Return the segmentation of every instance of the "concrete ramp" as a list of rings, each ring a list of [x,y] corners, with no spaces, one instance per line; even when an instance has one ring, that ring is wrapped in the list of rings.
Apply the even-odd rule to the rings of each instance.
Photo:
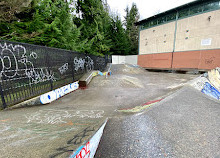
[[[101,138],[103,133],[103,131],[108,120],[107,118],[103,124],[102,124],[100,128],[97,129],[97,130],[91,138],[79,147],[78,148],[78,149],[73,152],[70,156],[70,158],[93,158],[95,154],[99,144]]]
[[[67,143],[63,144],[63,147],[60,147],[54,150],[53,154],[50,154],[50,158],[66,157],[73,158],[93,158],[95,154],[99,144],[101,138],[103,133],[103,131],[108,120],[108,119],[103,120],[102,118],[99,122],[98,120],[97,123],[92,126],[89,126],[85,128],[80,131],[77,131],[78,133],[74,135],[74,137],[68,140]]]
[[[185,86],[184,88],[166,98],[159,103],[148,108],[145,112],[110,120],[105,129],[99,148],[95,157],[98,158],[110,158],[115,157],[119,158],[146,157],[185,157],[192,158],[199,157],[203,158],[211,157],[216,158],[220,156],[220,140],[219,142],[220,134],[220,103],[216,100],[208,96],[189,86]]]

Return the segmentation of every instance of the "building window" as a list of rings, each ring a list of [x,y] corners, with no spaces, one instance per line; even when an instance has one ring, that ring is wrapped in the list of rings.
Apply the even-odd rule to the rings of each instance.
[[[167,16],[167,21],[171,21],[176,19],[176,13],[174,13]]]
[[[161,24],[167,22],[166,19],[166,17],[164,16],[158,19],[158,24]]]
[[[179,13],[179,18],[181,18],[185,17],[189,15],[189,9],[184,9],[186,10],[181,10]]]
[[[157,19],[155,20],[153,20],[153,26],[157,25],[158,23],[157,24]]]
[[[154,26],[153,21],[150,21],[149,23],[149,27]]]
[[[192,15],[197,14],[203,12],[204,8],[203,6],[199,6],[199,7],[190,8],[189,11],[189,15]]]
[[[218,9],[220,8],[220,1],[216,2],[209,3],[205,5],[204,6],[204,11],[206,11]]]

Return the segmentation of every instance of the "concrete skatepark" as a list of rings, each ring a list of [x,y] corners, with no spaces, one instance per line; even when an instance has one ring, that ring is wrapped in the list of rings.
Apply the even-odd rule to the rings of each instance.
[[[122,65],[112,65],[111,69],[112,75],[107,77],[103,76],[97,76],[93,78],[86,89],[79,89],[49,104],[37,106],[5,110],[0,112],[1,154],[0,157],[72,157],[90,157],[90,151],[87,146],[91,139],[98,133],[101,135],[100,126],[104,130],[95,157],[129,157],[201,157],[220,157],[220,142],[219,138],[220,128],[220,103],[215,97],[202,93],[198,85],[203,85],[207,82],[201,82],[200,75],[162,72],[157,72],[147,71],[135,65],[120,64]],[[208,79],[213,86],[219,84],[210,72],[207,76],[201,76]],[[107,122],[104,129],[103,122]]]

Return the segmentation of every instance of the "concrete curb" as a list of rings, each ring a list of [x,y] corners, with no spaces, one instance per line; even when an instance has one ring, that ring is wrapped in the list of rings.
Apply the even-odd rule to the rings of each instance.
[[[29,107],[39,105],[41,105],[40,98],[40,96],[35,97],[33,98],[22,102],[14,105],[3,110],[10,110],[18,108]]]
[[[102,76],[106,76],[104,77],[108,78],[106,77],[111,75],[111,66],[113,65],[109,64],[108,64],[105,72],[95,71],[90,72],[85,74],[79,81],[79,87],[82,88],[87,88],[87,87],[93,78],[98,75]]]
[[[20,103],[7,108],[4,110],[10,110],[18,108],[29,107],[33,106],[40,105],[48,104],[60,98],[65,95],[70,93],[78,89],[79,87],[78,81],[73,83],[72,83],[56,89],[52,91],[45,93],[41,95],[25,101]]]

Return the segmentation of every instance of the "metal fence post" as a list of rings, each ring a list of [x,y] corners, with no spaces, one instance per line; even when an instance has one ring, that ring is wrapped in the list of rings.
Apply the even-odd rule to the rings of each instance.
[[[87,68],[86,64],[87,66],[86,56],[88,56],[88,54],[86,52],[84,59],[85,60],[84,67],[84,72],[87,73],[88,72]]]
[[[70,60],[71,66],[71,70],[73,82],[75,81],[75,76],[74,72],[75,66],[73,62],[75,61],[72,59],[72,55],[70,59],[72,60]]]
[[[2,89],[2,85],[0,83],[0,94],[1,96],[3,109],[5,109],[7,106],[5,101],[4,94]]]
[[[50,80],[51,92],[53,89],[53,82],[51,78]]]
[[[108,61],[108,55],[106,53],[105,58],[105,67],[107,65]]]
[[[49,56],[48,52],[47,51],[46,56],[46,64],[49,71],[51,67],[50,65]],[[51,77],[50,82],[51,92],[53,89],[53,82]]]

